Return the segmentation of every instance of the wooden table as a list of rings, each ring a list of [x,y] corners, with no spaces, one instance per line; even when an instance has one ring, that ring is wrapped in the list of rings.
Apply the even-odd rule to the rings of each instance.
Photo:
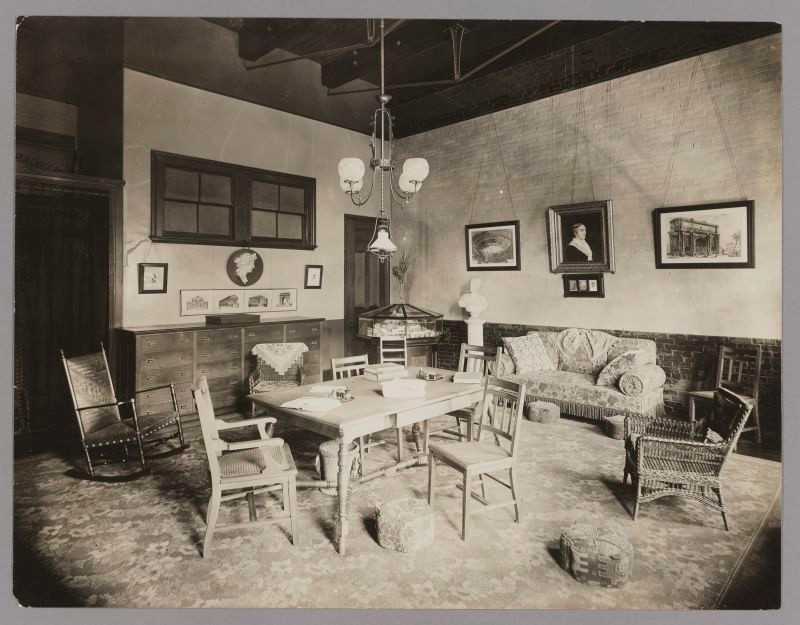
[[[336,487],[339,503],[338,553],[345,554],[348,533],[347,502],[351,462],[349,448],[352,441],[362,436],[393,428],[424,422],[424,443],[411,460],[402,461],[390,467],[362,477],[362,481],[410,466],[425,464],[427,456],[428,419],[472,406],[475,411],[484,391],[484,384],[456,384],[452,382],[453,371],[437,370],[444,376],[442,380],[426,382],[426,397],[410,398],[386,398],[382,396],[380,385],[361,376],[321,383],[328,386],[340,386],[347,383],[355,399],[325,413],[304,412],[280,407],[285,402],[303,396],[311,396],[308,385],[291,389],[247,396],[255,403],[267,409],[268,414],[291,424],[339,441],[339,463],[336,483],[322,481],[304,482],[305,486]],[[472,439],[472,422],[468,421],[468,437]],[[411,375],[417,372],[412,368]]]

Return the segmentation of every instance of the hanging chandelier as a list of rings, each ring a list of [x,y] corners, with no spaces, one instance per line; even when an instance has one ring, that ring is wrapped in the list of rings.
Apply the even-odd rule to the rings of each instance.
[[[375,187],[376,176],[380,176],[380,211],[376,220],[374,234],[366,250],[377,256],[382,263],[398,249],[390,237],[390,219],[384,212],[385,189],[384,174],[388,175],[391,197],[403,205],[407,204],[420,189],[429,172],[428,162],[423,158],[410,158],[404,161],[402,171],[396,184],[394,178],[395,163],[392,159],[393,140],[392,125],[392,117],[387,106],[392,97],[385,93],[384,40],[384,19],[380,21],[380,93],[378,100],[380,105],[373,115],[371,145],[372,157],[369,162],[372,174],[369,191],[362,193],[366,168],[362,160],[354,157],[343,158],[339,163],[338,168],[341,188],[356,206],[362,206],[369,200]]]

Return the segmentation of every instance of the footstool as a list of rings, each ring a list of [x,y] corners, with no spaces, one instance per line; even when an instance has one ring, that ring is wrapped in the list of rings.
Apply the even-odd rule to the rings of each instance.
[[[611,416],[603,417],[603,428],[605,432],[609,437],[620,440],[624,438],[625,416],[623,415],[615,415]]]
[[[432,543],[434,538],[434,514],[425,500],[411,498],[399,498],[376,506],[376,521],[378,542],[382,547],[403,552],[413,551]]]
[[[577,523],[561,534],[560,542],[561,565],[579,581],[586,584],[613,587],[622,585],[628,578],[632,570],[634,555],[633,548],[627,535],[617,526],[596,526],[585,523]]]
[[[529,420],[546,424],[555,422],[560,419],[560,410],[559,406],[553,403],[541,401],[533,401],[528,406],[528,416]]]

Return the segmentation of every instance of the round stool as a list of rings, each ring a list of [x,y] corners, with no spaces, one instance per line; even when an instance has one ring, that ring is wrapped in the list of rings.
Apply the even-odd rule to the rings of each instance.
[[[413,551],[432,543],[434,538],[434,514],[425,500],[412,498],[400,498],[376,506],[376,519],[378,542],[382,547],[403,552]]]
[[[603,417],[603,429],[608,436],[615,439],[623,439],[624,437],[625,415],[615,415],[611,416]]]
[[[629,576],[633,567],[634,552],[630,540],[620,528],[613,526],[596,526],[578,522],[561,534],[560,543],[561,565],[579,581],[585,584],[616,587],[623,584]]]
[[[541,401],[534,401],[528,405],[528,416],[529,420],[546,424],[555,422],[560,419],[560,410],[559,406],[553,403]]]
[[[336,481],[338,477],[339,462],[338,458],[340,445],[338,441],[334,440],[328,440],[319,445],[319,453],[316,458],[315,463],[316,468],[322,479],[329,481]],[[357,452],[358,448],[358,444],[353,440],[348,449],[349,453],[352,454],[352,462],[349,486],[349,491],[356,491],[359,485],[361,473],[361,466],[360,457]],[[320,491],[327,495],[334,496],[338,494],[338,488],[320,488]]]

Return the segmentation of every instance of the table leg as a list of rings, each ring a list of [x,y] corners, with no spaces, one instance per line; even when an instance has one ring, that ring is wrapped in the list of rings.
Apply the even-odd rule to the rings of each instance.
[[[474,436],[473,429],[474,423],[480,419],[480,407],[482,406],[482,402],[478,402],[472,406],[472,414],[468,421],[467,426],[467,441],[470,442],[472,441]]]
[[[348,496],[351,465],[350,454],[348,450],[350,442],[349,440],[340,439],[338,477],[339,523],[338,553],[343,556],[346,551],[346,545],[348,530]]]

